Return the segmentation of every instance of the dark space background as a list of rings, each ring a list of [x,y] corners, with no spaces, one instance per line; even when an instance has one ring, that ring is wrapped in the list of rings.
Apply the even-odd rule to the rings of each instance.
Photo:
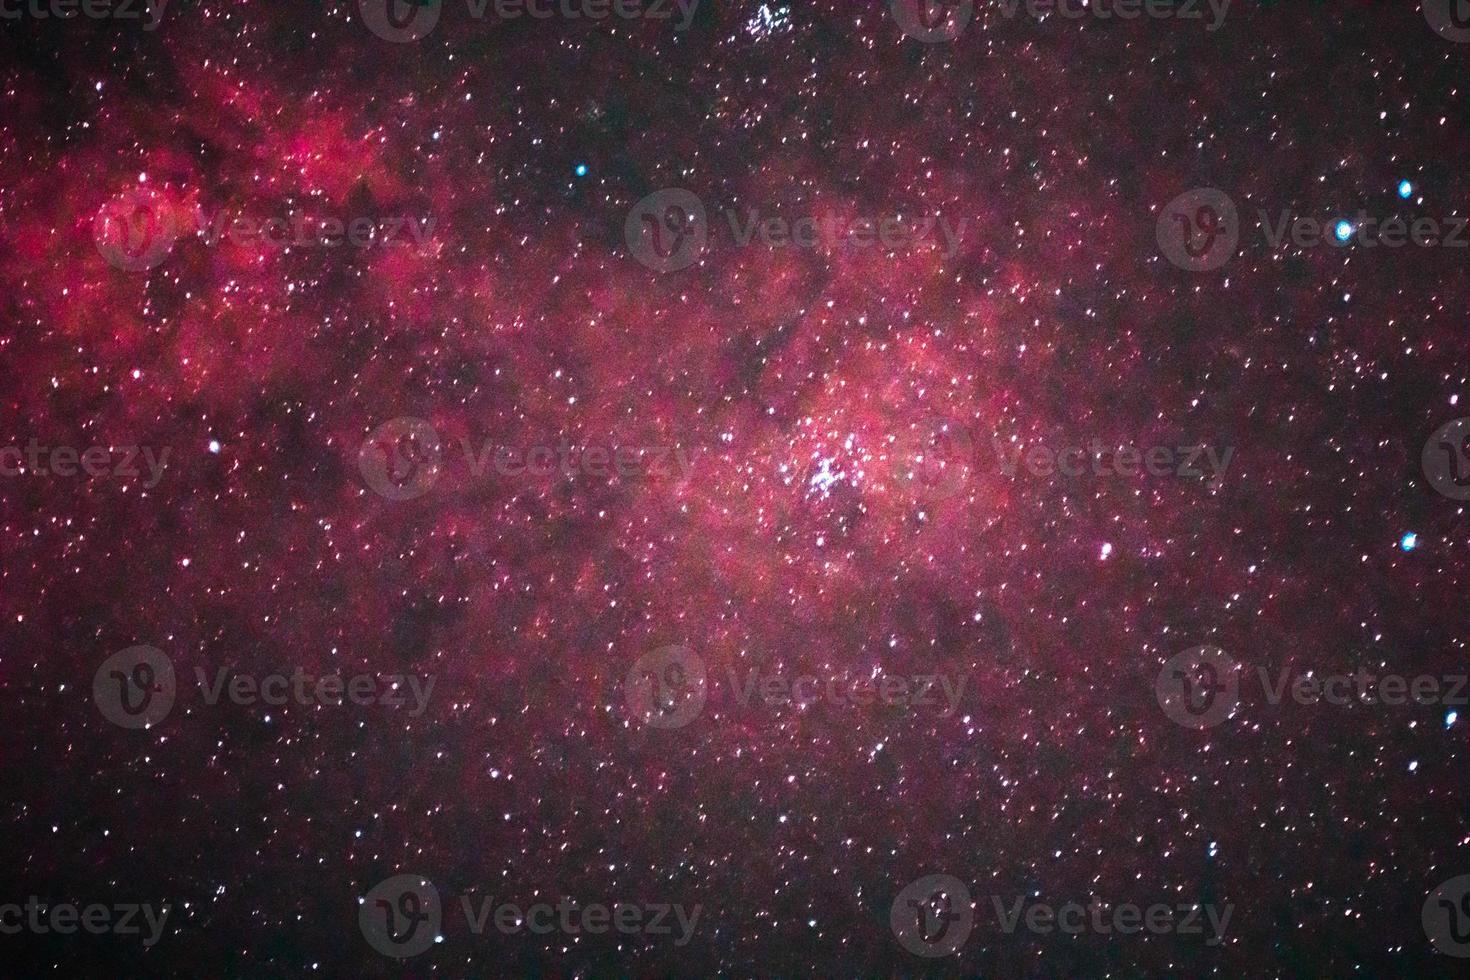
[[[878,0],[705,0],[687,31],[647,20],[471,20],[457,1],[422,41],[391,44],[366,29],[356,2],[171,2],[155,31],[115,18],[0,22],[0,444],[168,446],[162,480],[29,474],[0,478],[1,901],[171,903],[165,937],[0,935],[0,976],[397,977],[543,976],[1434,977],[1458,971],[1427,939],[1420,908],[1439,883],[1470,871],[1466,724],[1443,706],[1270,705],[1250,686],[1230,720],[1198,732],[1171,722],[1154,693],[1164,661],[1199,644],[1218,646],[1252,671],[1464,673],[1470,514],[1426,479],[1420,453],[1432,432],[1467,412],[1467,249],[1270,246],[1253,227],[1257,214],[1463,216],[1470,47],[1436,35],[1415,3],[1235,2],[1218,32],[1193,21],[1005,18],[989,0],[951,44],[908,40]],[[373,950],[358,927],[358,900],[385,877],[422,873],[447,900],[702,903],[700,928],[686,947],[656,936],[473,935],[447,915],[443,942],[402,964]],[[698,265],[660,274],[631,257],[623,223],[641,197],[667,186],[691,189],[710,207],[775,214],[944,214],[968,222],[959,251],[735,246],[720,228]],[[714,691],[702,715],[682,729],[648,729],[630,712],[623,681],[642,655],[670,643],[696,651],[714,674],[944,673],[969,679],[956,714],[832,703],[773,713]],[[163,649],[178,671],[420,674],[437,685],[423,715],[387,706],[207,705],[191,693],[149,731],[113,726],[92,700],[98,665],[136,643]],[[144,176],[165,207],[235,213],[433,216],[427,239],[374,249],[277,248],[185,237],[150,271],[115,269],[93,236],[99,209]],[[429,492],[401,502],[373,492],[358,459],[368,433],[400,416],[428,419],[448,443],[680,447],[693,465],[671,474],[477,477],[452,457]],[[990,895],[1064,901],[1232,903],[1225,943],[1180,935],[1004,935],[987,914]],[[1172,476],[1006,476],[993,440],[1032,444],[1229,445],[1236,454],[1219,484]],[[1155,226],[1166,203],[1200,185],[1222,188],[1241,209],[1241,251],[1218,273],[1187,272],[1162,259]],[[889,906],[907,883],[932,872],[958,876],[976,897],[976,927],[957,957],[915,957],[889,929]],[[958,493],[904,479],[900,449],[940,418],[973,434]]]

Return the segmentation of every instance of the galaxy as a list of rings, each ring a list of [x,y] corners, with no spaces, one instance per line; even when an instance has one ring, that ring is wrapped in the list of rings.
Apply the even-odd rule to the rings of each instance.
[[[1470,229],[1470,3],[1465,0],[296,0],[0,0],[0,687],[4,711],[0,975],[8,977],[1451,977],[1470,959],[1470,616]]]

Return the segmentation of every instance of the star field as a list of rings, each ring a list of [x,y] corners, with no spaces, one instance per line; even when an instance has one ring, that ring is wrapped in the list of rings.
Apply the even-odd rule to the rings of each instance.
[[[1293,695],[1333,676],[1465,677],[1470,479],[1467,341],[1466,126],[1469,53],[1414,4],[1233,1],[1223,19],[1069,17],[981,0],[954,39],[919,40],[885,2],[709,0],[656,17],[499,16],[446,0],[421,38],[380,37],[372,3],[171,2],[137,18],[7,16],[0,24],[0,451],[0,654],[5,902],[169,906],[161,937],[23,927],[0,934],[4,976],[426,977],[545,976],[1425,977],[1454,975],[1470,935],[1432,938],[1436,888],[1470,871],[1466,725],[1450,690],[1406,703]],[[994,901],[1231,908],[1225,932],[1002,929]],[[691,928],[503,930],[467,908],[567,901],[699,909]],[[915,954],[896,919],[907,886],[932,874],[964,883],[975,923],[949,955]],[[1207,647],[1239,688],[1216,717],[1159,693],[1178,656]],[[384,956],[395,918],[443,913],[420,953]],[[433,901],[376,900],[399,875],[433,882]]]

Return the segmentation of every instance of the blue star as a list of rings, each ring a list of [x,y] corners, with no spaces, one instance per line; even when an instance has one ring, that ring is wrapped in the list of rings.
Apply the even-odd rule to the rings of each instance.
[[[588,166],[584,163],[579,163],[574,167],[574,172],[577,177],[584,177],[588,174],[589,170]]]
[[[1407,532],[1401,537],[1400,544],[1401,549],[1406,552],[1413,551],[1417,546],[1417,533],[1411,532]]]
[[[1405,179],[1400,181],[1398,185],[1398,193],[1401,199],[1409,199],[1412,195],[1414,190],[1413,185],[1409,180]]]
[[[1348,220],[1339,220],[1334,227],[1334,236],[1341,242],[1346,242],[1352,235],[1354,231],[1354,227]]]

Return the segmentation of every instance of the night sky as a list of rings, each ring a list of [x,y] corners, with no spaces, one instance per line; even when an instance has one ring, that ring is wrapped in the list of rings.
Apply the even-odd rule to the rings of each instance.
[[[0,1],[0,718],[0,977],[1428,977],[1457,975],[1470,951],[1470,666],[1469,3],[1335,2],[1156,0],[1136,19],[981,0],[946,14],[923,0],[627,0],[549,5],[543,19],[496,0],[389,9],[387,0],[85,1],[92,15],[49,17],[51,0]],[[475,921],[467,909],[568,904],[667,911],[664,928]],[[63,930],[23,909],[33,895],[42,906],[168,907],[162,929]],[[1026,908],[1090,907],[1081,929],[1028,925]],[[1362,695],[1363,677],[1433,681],[1410,698]],[[1121,906],[1166,909],[1159,929],[1105,928]]]

